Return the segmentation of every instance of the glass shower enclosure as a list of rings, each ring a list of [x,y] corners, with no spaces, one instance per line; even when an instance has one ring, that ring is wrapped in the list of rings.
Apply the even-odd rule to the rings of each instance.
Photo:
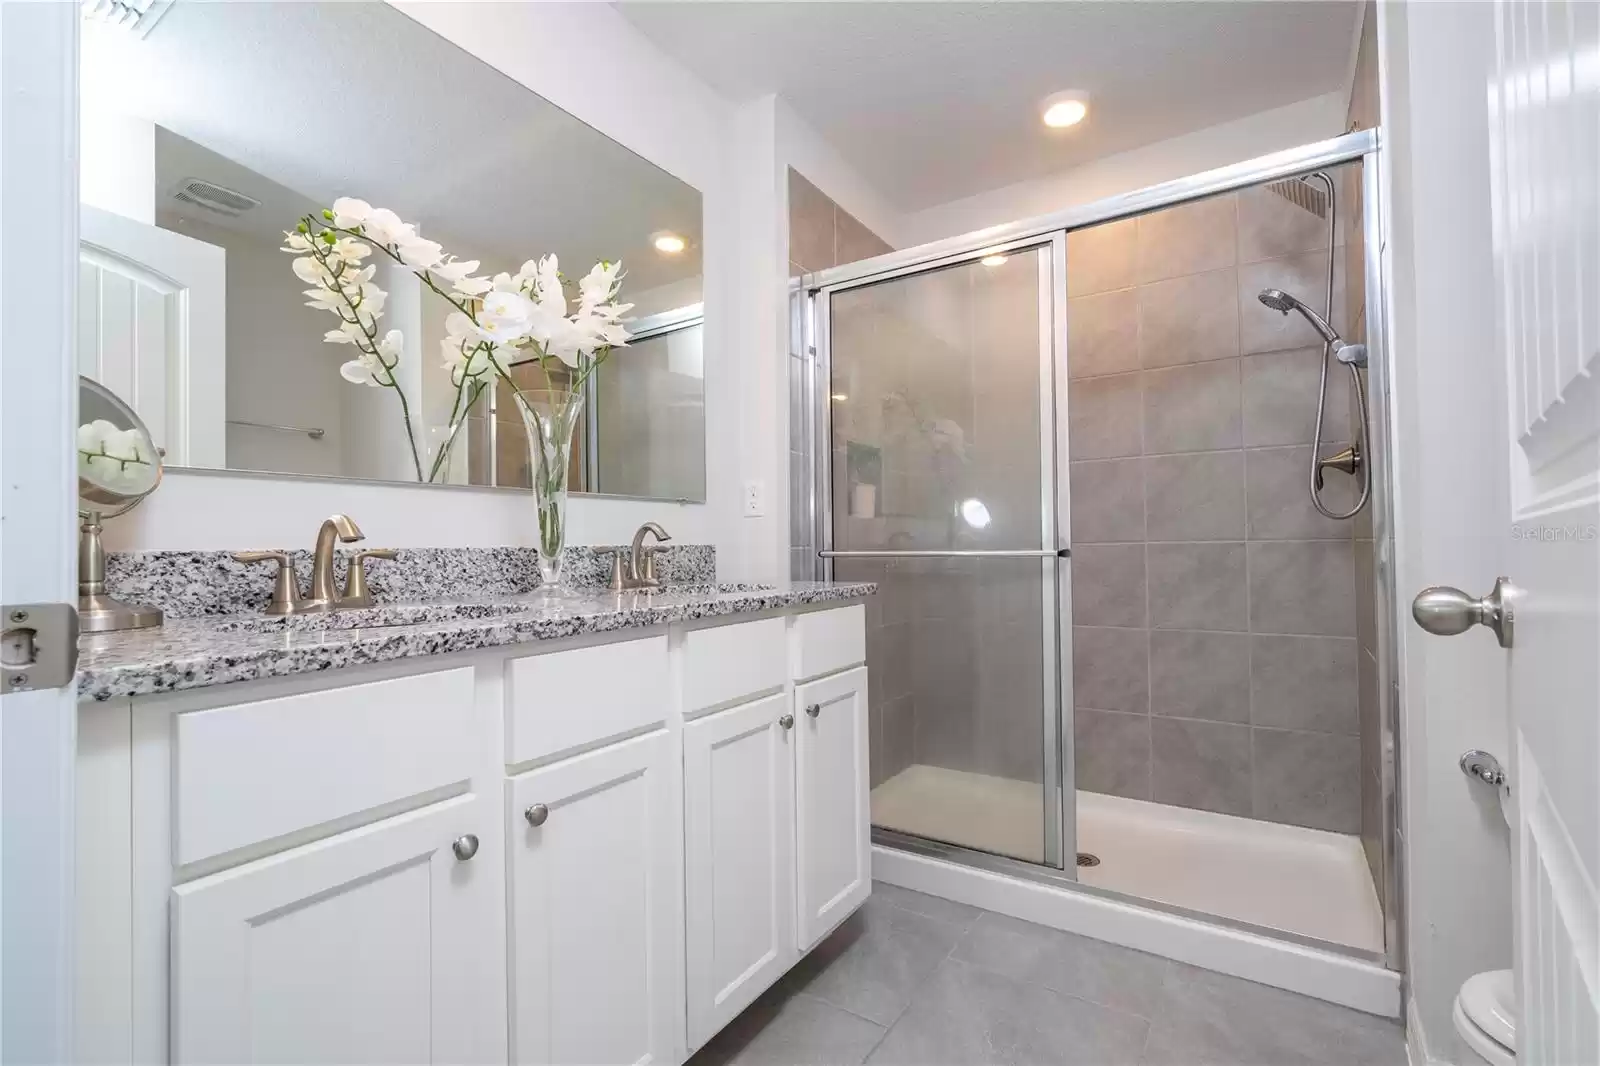
[[[1059,718],[1066,549],[1058,534],[1057,381],[1064,310],[1057,299],[1065,261],[1064,234],[1042,240],[997,246],[838,288],[819,307],[818,327],[829,339],[817,440],[826,442],[818,493],[826,529],[821,554],[838,580],[876,580],[883,590],[869,616],[868,641],[876,734],[873,739],[873,820],[879,832],[925,848],[955,847],[1060,869],[1072,848],[1072,824],[1062,806],[1072,773],[1062,756]]]

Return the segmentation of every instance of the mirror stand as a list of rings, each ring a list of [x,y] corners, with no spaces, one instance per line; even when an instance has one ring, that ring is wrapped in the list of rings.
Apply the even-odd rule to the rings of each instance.
[[[100,511],[80,511],[81,518],[79,550],[79,597],[78,608],[80,632],[87,633],[146,628],[162,625],[163,611],[152,607],[127,604],[107,594],[105,590],[105,560],[101,537],[102,528]]]

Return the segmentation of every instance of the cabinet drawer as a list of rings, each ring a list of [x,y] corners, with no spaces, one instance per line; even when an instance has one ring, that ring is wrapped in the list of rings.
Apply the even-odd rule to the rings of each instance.
[[[473,670],[461,668],[174,715],[174,863],[181,866],[470,779],[476,755]]]
[[[865,638],[865,605],[857,604],[852,606],[799,614],[795,617],[793,631],[793,679],[802,681],[864,663],[866,659]]]
[[[693,630],[684,635],[684,712],[690,714],[712,707],[728,704],[781,688],[786,678],[785,622],[781,617]]]
[[[671,699],[666,635],[516,659],[508,666],[507,763],[514,764],[547,758],[664,722]]]

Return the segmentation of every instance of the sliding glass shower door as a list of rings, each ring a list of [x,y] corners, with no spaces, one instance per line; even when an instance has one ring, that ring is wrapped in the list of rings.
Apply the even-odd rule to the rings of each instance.
[[[1056,283],[1065,252],[1058,239],[821,291],[818,306],[819,385],[827,389],[826,446],[823,549],[837,580],[877,580],[882,590],[868,608],[873,825],[898,834],[1058,867],[1070,849],[1070,819],[1063,819],[1058,613],[1055,424]]]

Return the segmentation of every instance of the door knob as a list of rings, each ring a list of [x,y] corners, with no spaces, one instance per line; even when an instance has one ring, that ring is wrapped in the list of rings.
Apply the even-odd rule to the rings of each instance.
[[[792,729],[794,722],[794,715],[786,713],[779,718],[779,723],[783,729],[787,730]]]
[[[479,847],[479,838],[473,834],[466,834],[456,839],[451,846],[456,858],[462,861],[469,860],[475,856]]]
[[[1439,635],[1455,635],[1465,632],[1474,625],[1482,625],[1492,629],[1502,649],[1513,646],[1513,599],[1515,590],[1506,577],[1498,577],[1490,595],[1476,599],[1454,587],[1436,586],[1426,588],[1413,600],[1412,613],[1417,623],[1426,631]]]
[[[548,806],[542,803],[538,803],[527,807],[524,813],[526,821],[533,827],[542,826],[547,820],[549,813]]]
[[[822,709],[820,704],[810,704],[805,707],[806,714],[814,719],[818,718]]]

